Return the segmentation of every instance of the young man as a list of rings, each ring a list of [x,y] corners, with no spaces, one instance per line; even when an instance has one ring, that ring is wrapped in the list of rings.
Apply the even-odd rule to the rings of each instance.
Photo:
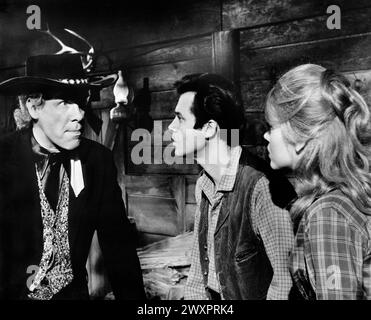
[[[26,61],[27,76],[14,78],[0,83],[0,93],[19,96],[19,106],[14,113],[18,129],[15,133],[0,139],[0,299],[88,299],[86,263],[93,234],[96,229],[111,285],[116,299],[145,299],[141,271],[135,247],[135,237],[127,217],[116,175],[116,170],[111,152],[101,145],[81,137],[83,121],[91,89],[103,87],[103,81],[90,81],[77,54],[32,56]]]
[[[295,194],[291,185],[287,180],[272,172],[267,165],[250,154],[238,144],[238,132],[244,121],[244,113],[242,107],[237,104],[234,97],[232,84],[220,76],[212,74],[197,74],[183,77],[176,85],[177,91],[180,96],[175,111],[175,118],[169,126],[171,133],[176,156],[193,156],[203,169],[196,183],[196,194],[197,208],[194,227],[194,240],[191,259],[191,267],[184,295],[186,299],[287,299],[292,283],[287,265],[289,252],[293,244],[293,234],[289,212],[284,208]]]

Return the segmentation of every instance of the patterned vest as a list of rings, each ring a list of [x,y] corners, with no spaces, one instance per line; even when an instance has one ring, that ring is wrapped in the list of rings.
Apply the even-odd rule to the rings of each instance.
[[[70,251],[68,237],[68,222],[69,200],[69,180],[66,172],[64,172],[61,185],[57,207],[55,212],[51,207],[45,195],[37,168],[36,168],[43,226],[43,251],[38,270],[32,283],[28,289],[32,292],[27,295],[30,299],[44,300],[49,300],[57,293],[73,281],[73,274],[70,255]]]

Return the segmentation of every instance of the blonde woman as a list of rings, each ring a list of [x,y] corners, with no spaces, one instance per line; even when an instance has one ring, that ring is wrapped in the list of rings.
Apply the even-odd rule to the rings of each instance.
[[[272,128],[263,135],[267,141],[271,167],[275,169],[284,168],[292,169],[297,179],[295,186],[298,196],[291,209],[291,214],[295,224],[295,244],[290,257],[290,270],[295,284],[290,297],[309,299],[371,299],[371,186],[370,163],[371,126],[370,111],[364,99],[351,87],[349,82],[344,76],[315,64],[307,64],[296,67],[284,74],[268,94],[265,111],[267,121]]]

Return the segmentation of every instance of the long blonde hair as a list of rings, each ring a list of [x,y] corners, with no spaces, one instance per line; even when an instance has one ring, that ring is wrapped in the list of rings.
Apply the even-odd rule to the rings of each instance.
[[[355,206],[364,214],[371,215],[371,176],[370,172],[371,146],[371,121],[369,108],[362,96],[352,88],[348,80],[342,75],[314,64],[305,64],[292,69],[282,76],[268,94],[266,102],[265,112],[267,121],[272,125],[281,124],[284,138],[289,143],[304,143],[302,154],[294,170],[298,178],[297,190],[298,198],[292,205],[293,220],[300,218],[307,208],[317,199],[331,190],[337,188],[352,200]]]

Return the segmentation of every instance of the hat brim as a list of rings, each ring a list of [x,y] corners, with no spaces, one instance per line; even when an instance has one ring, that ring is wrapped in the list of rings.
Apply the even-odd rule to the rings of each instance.
[[[9,79],[0,83],[0,94],[9,95],[17,95],[30,93],[34,93],[40,91],[55,89],[60,89],[64,90],[73,89],[100,89],[111,85],[115,83],[118,78],[118,74],[112,74],[105,76],[95,76],[87,78],[88,82],[86,83],[68,83],[53,79],[37,77],[25,76],[21,77],[17,77]]]

